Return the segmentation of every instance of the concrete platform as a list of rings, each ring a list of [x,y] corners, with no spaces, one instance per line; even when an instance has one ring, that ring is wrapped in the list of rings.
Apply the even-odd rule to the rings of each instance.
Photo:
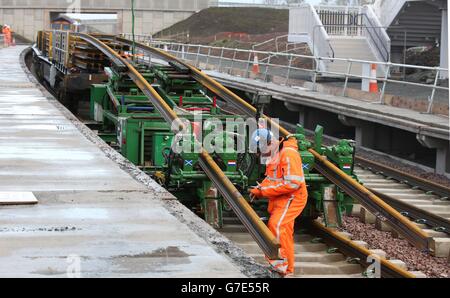
[[[0,277],[66,277],[68,272],[77,273],[77,267],[82,277],[242,277],[242,271],[232,260],[220,253],[185,224],[180,222],[164,206],[163,200],[174,198],[154,182],[151,189],[133,178],[115,162],[106,156],[99,146],[88,140],[68,118],[31,82],[21,68],[19,57],[24,47],[0,49],[0,142],[0,192],[33,192],[39,203],[32,206],[0,206]]]

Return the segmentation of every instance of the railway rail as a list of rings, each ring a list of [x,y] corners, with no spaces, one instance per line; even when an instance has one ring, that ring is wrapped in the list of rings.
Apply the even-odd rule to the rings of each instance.
[[[207,152],[201,147],[200,159],[202,168],[208,176],[216,185],[230,206],[258,244],[263,250],[266,255],[274,259],[278,258],[278,250],[280,246],[279,242],[262,221],[240,193]],[[87,34],[77,33],[77,36],[97,47],[100,51],[110,58],[112,62],[121,68],[124,72],[128,73],[129,76],[155,106],[167,122],[171,123],[176,133],[184,130],[184,124],[150,84],[147,81],[126,59],[122,58],[119,54],[99,40]]]
[[[343,233],[326,227],[318,220],[296,230],[300,232],[294,236],[296,241],[295,268],[295,277],[300,278],[315,278],[319,277],[336,278],[370,278],[374,277],[391,278],[413,278],[417,277],[417,272],[412,272],[408,271],[389,260],[385,259],[378,251],[369,250],[364,243],[352,240],[350,236]],[[252,240],[250,236],[242,225],[231,216],[226,218],[227,224],[219,231],[239,246],[250,256],[262,264],[266,264],[264,255],[257,245]]]
[[[365,207],[377,216],[389,221],[391,226],[409,241],[417,247],[424,250],[432,250],[429,235],[393,208],[387,204],[375,194],[348,176],[342,171],[324,158],[316,151],[310,148],[309,150],[319,162],[315,165],[319,172],[356,199]],[[155,56],[163,61],[181,64],[190,70],[195,78],[208,89],[219,96],[233,107],[249,117],[253,117],[256,113],[256,109],[244,100],[206,75],[196,68],[161,50],[140,43],[136,43],[136,48],[148,54],[150,59]],[[278,128],[281,134],[285,136],[290,134],[288,130],[266,117],[273,127]],[[115,40],[128,46],[132,46],[132,41],[116,36]]]
[[[367,178],[361,180],[366,180],[366,184],[386,202],[406,216],[411,218],[417,222],[425,224],[430,226],[437,231],[450,234],[450,212],[445,212],[450,209],[450,188],[411,174],[403,172],[389,166],[360,157],[356,157],[358,169],[363,178],[365,173]],[[368,176],[367,171],[377,176]],[[402,190],[400,194],[395,192],[396,189]],[[412,191],[413,193],[407,194]]]
[[[358,179],[373,193],[404,216],[413,222],[429,236],[428,245],[432,254],[439,257],[448,257],[450,253],[450,245],[447,244],[450,238],[450,192],[450,188],[420,177],[404,172],[398,170],[387,165],[364,158],[355,154],[355,173],[357,173]],[[285,127],[289,127],[290,131],[294,129],[293,124],[282,122]],[[436,244],[440,242],[446,243],[436,251]],[[328,136],[325,138],[331,142],[336,142],[337,139]]]
[[[431,194],[439,196],[441,200],[450,200],[450,188],[443,185],[438,184],[434,182],[399,170],[374,161],[363,158],[357,156],[355,159],[359,166],[381,175],[391,178],[403,183],[410,185],[415,188],[420,189]]]
[[[428,242],[429,237],[415,225],[405,219],[402,215],[386,204],[374,194],[349,177],[339,169],[326,161],[319,153],[311,149],[310,151],[324,166],[320,172],[345,191],[350,192],[351,185],[359,191],[352,193],[358,197],[367,208],[375,213],[380,213],[384,216],[409,240],[417,246],[424,249],[428,248]],[[152,48],[143,44],[136,43],[136,48],[141,50],[152,57],[154,56],[165,61],[181,65],[190,70],[193,77],[206,88],[249,117],[255,117],[256,109],[238,96],[209,77],[197,69],[160,50]],[[233,204],[237,201],[230,199],[230,192],[231,188],[224,185],[220,170],[211,157],[207,156],[201,159],[201,164],[206,173],[219,189],[229,203]],[[278,128],[281,134],[285,136],[290,134],[285,128],[274,122],[269,117],[263,116],[270,122],[272,127]],[[129,46],[133,45],[131,41],[121,38],[114,38],[115,41]],[[257,240],[259,236],[251,234],[263,250],[265,249],[262,241]],[[140,88],[148,95],[135,78],[131,76]],[[162,114],[167,113],[167,109],[158,109]],[[242,212],[231,204],[234,211]],[[340,179],[330,179],[335,174]],[[245,218],[242,214],[237,214],[240,219]],[[248,228],[246,223],[247,219],[242,222]],[[258,223],[258,217],[253,219]],[[245,207],[251,208],[247,203]],[[166,117],[170,120],[174,118]],[[245,201],[241,195],[240,198]],[[232,186],[232,182],[228,183]]]
[[[429,239],[428,235],[376,195],[329,162],[319,153],[313,149],[309,149],[317,161],[315,167],[323,175],[353,197],[361,202],[361,204],[375,214],[388,220],[395,229],[412,243],[423,249],[429,249]],[[279,243],[259,217],[209,154],[201,148],[200,159],[200,164],[205,173],[216,186],[229,205],[251,236],[262,250],[264,254],[272,258],[278,258]],[[117,52],[95,37],[85,34],[78,33],[74,35],[100,50],[121,72],[126,73],[147,97],[167,122],[178,124],[173,128],[176,133],[184,129],[184,125],[175,113],[141,74],[135,69],[131,63],[122,57]],[[165,61],[177,64],[188,69],[196,80],[213,93],[229,103],[249,117],[254,117],[256,109],[239,97],[197,69],[160,50],[137,43],[136,48],[144,52],[150,57],[156,57]],[[366,249],[354,243],[349,242],[338,236],[333,231],[314,223],[313,228],[329,242],[333,243],[343,251],[359,260],[362,264],[372,253]],[[414,275],[381,259],[382,273],[387,277],[413,277]],[[286,136],[290,133],[285,128],[274,122],[269,117],[263,116],[270,122],[272,126],[278,128],[282,135]],[[113,38],[114,42],[130,46],[132,42],[122,38]]]
[[[430,236],[429,245],[431,254],[438,257],[448,257],[450,253],[450,202],[448,199],[450,193],[448,188],[422,178],[406,173],[401,172],[388,166],[382,164],[358,157],[358,164],[354,171],[358,173],[359,179],[376,195],[404,216],[409,219]]]

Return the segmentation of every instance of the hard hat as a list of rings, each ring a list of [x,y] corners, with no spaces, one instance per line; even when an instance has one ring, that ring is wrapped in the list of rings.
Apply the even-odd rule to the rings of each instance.
[[[271,141],[273,137],[273,133],[269,130],[264,128],[260,128],[255,131],[252,135],[250,142],[250,149],[252,152],[256,152],[258,147],[259,147],[260,151],[264,152],[267,148],[267,146]]]

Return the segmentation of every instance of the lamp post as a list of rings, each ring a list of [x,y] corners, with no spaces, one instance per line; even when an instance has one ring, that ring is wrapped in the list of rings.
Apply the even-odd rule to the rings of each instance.
[[[131,0],[132,19],[132,42],[133,40],[132,49],[132,53],[133,61],[135,58],[135,0]]]

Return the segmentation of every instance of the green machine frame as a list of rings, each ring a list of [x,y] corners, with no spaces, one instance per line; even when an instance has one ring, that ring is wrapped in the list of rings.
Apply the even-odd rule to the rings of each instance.
[[[129,160],[169,190],[181,201],[203,216],[207,222],[219,229],[223,224],[223,211],[226,207],[223,200],[217,190],[200,167],[198,161],[198,154],[188,150],[177,153],[174,149],[175,144],[193,149],[194,140],[200,132],[204,135],[213,134],[214,141],[222,141],[226,144],[235,144],[236,138],[243,137],[248,143],[247,136],[239,136],[225,132],[215,132],[214,128],[204,124],[209,120],[216,119],[224,123],[228,120],[242,118],[237,115],[232,115],[222,110],[217,103],[218,98],[211,94],[196,81],[192,77],[187,69],[175,64],[165,66],[136,64],[137,68],[143,76],[157,91],[170,107],[176,111],[178,115],[192,123],[190,129],[181,136],[174,136],[169,125],[152,105],[148,99],[127,76],[121,74],[112,68],[105,69],[110,80],[104,84],[94,84],[91,88],[91,99],[90,112],[91,118],[100,124],[99,135]],[[314,171],[314,156],[307,150],[313,148],[326,157],[342,170],[356,179],[353,173],[354,149],[351,141],[343,140],[334,146],[322,146],[323,127],[316,128],[314,142],[308,141],[303,128],[299,125],[295,135],[299,145],[299,152],[302,156],[305,178],[308,187],[309,201],[303,214],[303,218],[316,218],[322,214],[327,226],[335,227],[340,225],[343,214],[350,213],[353,207],[353,200],[320,174]],[[258,165],[256,154],[248,152],[240,153],[235,150],[230,150],[223,153],[215,153],[211,155],[226,175],[243,194],[248,194],[248,185],[254,185],[263,178],[265,170],[263,166]],[[265,214],[265,204],[260,202],[254,205],[261,213]],[[197,123],[196,114],[201,114],[203,123]]]

